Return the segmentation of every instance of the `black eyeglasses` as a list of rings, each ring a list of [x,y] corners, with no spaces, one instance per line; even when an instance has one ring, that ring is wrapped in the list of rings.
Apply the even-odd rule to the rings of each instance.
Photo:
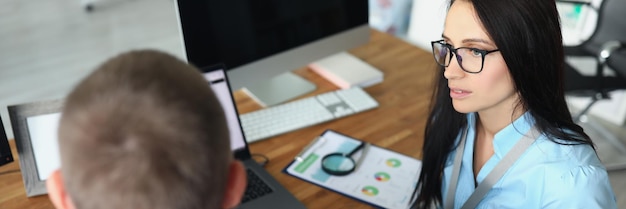
[[[435,59],[438,64],[444,67],[448,67],[451,61],[453,55],[455,55],[458,63],[462,69],[466,72],[471,73],[479,73],[483,70],[484,59],[487,54],[494,52],[499,51],[499,49],[491,50],[483,50],[474,48],[466,47],[453,48],[453,46],[444,42],[444,40],[439,40],[437,41],[432,41],[431,43],[433,50],[433,54]]]

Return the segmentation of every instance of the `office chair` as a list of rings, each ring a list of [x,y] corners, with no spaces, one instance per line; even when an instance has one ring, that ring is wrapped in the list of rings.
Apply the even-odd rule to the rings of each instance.
[[[589,38],[578,45],[572,46],[565,46],[564,51],[566,56],[575,57],[590,57],[595,59],[596,63],[594,75],[589,76],[581,74],[576,68],[565,61],[565,73],[564,88],[566,95],[580,97],[590,97],[592,101],[573,117],[574,121],[579,123],[593,105],[599,100],[610,99],[609,92],[616,90],[626,89],[626,20],[623,15],[626,10],[626,1],[622,0],[603,0],[598,7],[594,7],[589,1],[563,0],[556,0],[562,3],[581,4],[589,8],[597,13],[598,17],[595,29]],[[626,147],[616,136],[609,134],[608,130],[600,125],[589,121],[588,125],[595,129],[624,154],[626,154]],[[614,76],[609,76],[604,72],[612,69]],[[626,169],[626,165],[615,167],[615,169]],[[612,170],[608,166],[607,169]]]

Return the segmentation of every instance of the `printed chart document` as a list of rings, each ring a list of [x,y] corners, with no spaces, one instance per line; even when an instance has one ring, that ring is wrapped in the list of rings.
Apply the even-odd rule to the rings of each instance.
[[[421,161],[399,153],[373,145],[370,148],[362,162],[352,173],[344,176],[332,176],[321,169],[321,161],[324,156],[333,153],[347,153],[357,147],[362,141],[350,137],[328,129],[299,155],[300,159],[294,161],[285,168],[284,172],[288,174],[317,185],[380,208],[391,208],[398,209],[409,208],[411,196],[415,188],[421,167]],[[357,152],[352,156],[355,161],[360,158],[361,152]]]

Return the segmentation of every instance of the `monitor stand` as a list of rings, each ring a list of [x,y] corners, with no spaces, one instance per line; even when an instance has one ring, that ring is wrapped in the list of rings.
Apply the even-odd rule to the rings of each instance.
[[[291,72],[286,72],[273,77],[269,80],[262,81],[243,87],[243,91],[249,96],[262,106],[265,107],[271,106],[282,103],[315,90],[316,86],[312,83]]]

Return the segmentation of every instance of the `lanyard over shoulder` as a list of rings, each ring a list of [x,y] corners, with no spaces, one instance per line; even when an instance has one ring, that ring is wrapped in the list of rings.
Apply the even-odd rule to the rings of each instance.
[[[494,168],[477,187],[467,201],[463,204],[462,209],[471,208],[475,208],[485,195],[492,187],[517,160],[534,141],[539,136],[539,132],[534,125],[514,146]],[[446,209],[454,207],[454,199],[458,182],[463,153],[465,149],[465,143],[468,132],[468,128],[463,130],[463,131],[459,146],[458,146],[454,161],[453,169],[448,191],[445,202],[445,207]]]

